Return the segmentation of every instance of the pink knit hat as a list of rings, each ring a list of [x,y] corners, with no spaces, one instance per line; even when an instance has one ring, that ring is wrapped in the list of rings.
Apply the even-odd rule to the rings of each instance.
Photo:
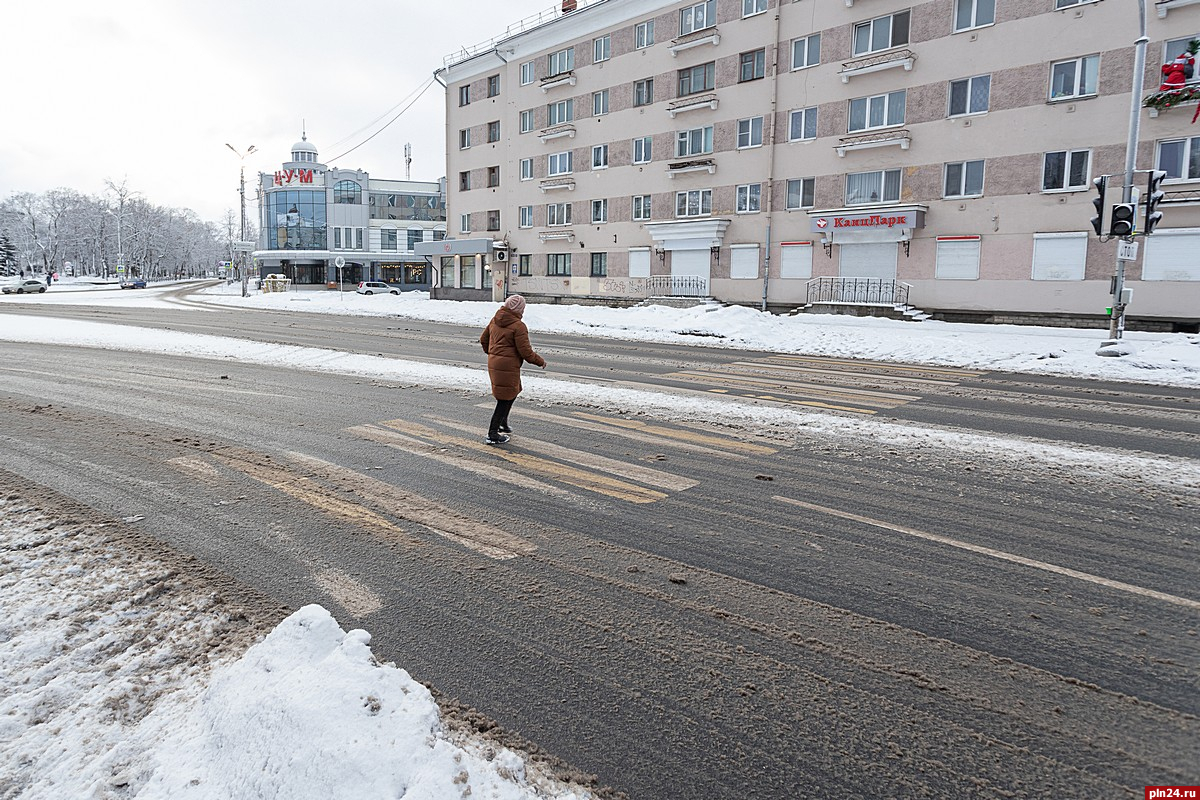
[[[504,303],[503,307],[508,309],[518,316],[522,316],[526,306],[526,301],[524,297],[520,295],[513,295],[508,297]]]

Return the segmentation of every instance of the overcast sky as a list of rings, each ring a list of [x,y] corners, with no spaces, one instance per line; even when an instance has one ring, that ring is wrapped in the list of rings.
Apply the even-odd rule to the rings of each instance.
[[[0,2],[3,129],[0,135],[0,199],[17,192],[69,187],[90,194],[102,194],[106,179],[121,182],[158,205],[190,208],[213,222],[238,205],[239,158],[225,144],[259,150],[245,159],[249,201],[257,171],[273,171],[288,158],[303,124],[323,163],[354,146],[382,127],[429,79],[448,53],[497,37],[512,23],[552,8],[554,0],[289,0],[207,0],[198,3],[169,0],[56,0],[4,0]],[[405,179],[404,143],[412,143],[411,178],[432,181],[444,175],[444,90],[436,83],[383,133],[332,165],[368,170],[376,178]]]

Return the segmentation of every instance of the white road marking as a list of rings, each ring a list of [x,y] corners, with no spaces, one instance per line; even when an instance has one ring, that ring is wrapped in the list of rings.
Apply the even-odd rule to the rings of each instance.
[[[1200,601],[1180,597],[1155,590],[1105,578],[1080,571],[931,533],[918,530],[782,496],[774,496],[775,500],[810,510],[831,515],[961,549],[998,559],[1072,578],[1191,609],[1200,610]]]
[[[383,605],[381,598],[366,587],[341,571],[329,567],[313,575],[314,582],[336,602],[357,618],[361,618],[381,609]]]

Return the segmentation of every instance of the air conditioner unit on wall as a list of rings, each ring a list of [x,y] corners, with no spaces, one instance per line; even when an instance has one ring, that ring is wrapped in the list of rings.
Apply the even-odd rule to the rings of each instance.
[[[508,260],[508,248],[504,247],[494,247],[493,252],[493,261],[500,262]]]

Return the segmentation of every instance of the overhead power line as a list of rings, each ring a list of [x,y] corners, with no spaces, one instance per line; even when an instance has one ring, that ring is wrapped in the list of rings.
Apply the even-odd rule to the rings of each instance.
[[[385,130],[405,113],[414,104],[419,100],[435,81],[432,75],[429,80],[424,84],[412,99],[407,102],[388,122],[361,142],[336,156],[330,159],[328,163],[331,163],[349,154],[370,141]]]

